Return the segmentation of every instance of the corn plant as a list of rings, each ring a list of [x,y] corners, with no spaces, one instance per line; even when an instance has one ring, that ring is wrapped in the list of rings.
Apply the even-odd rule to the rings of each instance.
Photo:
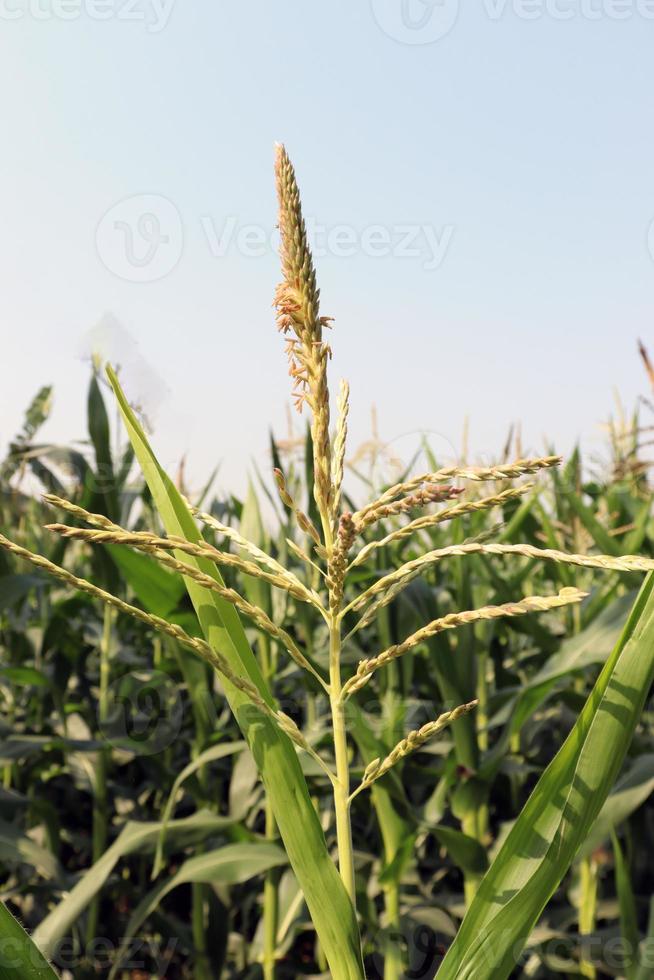
[[[507,485],[528,475],[554,471],[561,461],[555,454],[484,467],[446,466],[403,478],[357,510],[343,505],[350,387],[341,382],[334,430],[328,381],[330,348],[325,338],[331,319],[323,314],[294,171],[283,146],[275,154],[283,278],[275,295],[278,328],[284,336],[296,409],[309,411],[312,502],[304,508],[279,468],[276,475],[280,501],[297,528],[300,543],[288,538],[294,562],[283,563],[245,533],[190,505],[161,468],[112,368],[107,371],[133,448],[165,532],[126,529],[117,522],[115,506],[102,512],[49,493],[47,503],[66,512],[76,523],[46,526],[64,539],[131,549],[184,580],[203,635],[110,592],[100,580],[90,581],[0,534],[1,548],[186,648],[215,670],[263,781],[267,798],[267,832],[272,839],[276,826],[306,902],[332,977],[351,980],[364,977],[364,954],[357,915],[357,871],[351,821],[352,808],[371,790],[390,858],[399,845],[386,792],[401,762],[451,726],[460,754],[481,773],[493,773],[494,758],[488,743],[483,662],[473,695],[462,701],[446,697],[442,712],[374,757],[353,755],[375,751],[361,712],[361,696],[385,674],[398,679],[396,669],[418,651],[467,626],[580,607],[588,593],[569,582],[554,593],[514,595],[499,603],[475,605],[462,571],[460,595],[470,597],[471,605],[430,619],[406,636],[392,641],[379,650],[365,650],[372,624],[383,623],[390,609],[418,579],[448,561],[460,570],[470,560],[510,559],[510,576],[525,582],[534,563],[635,574],[653,570],[654,560],[636,555],[580,553],[487,535],[441,543],[390,569],[382,559],[371,579],[360,574],[401,542],[416,542],[466,514],[491,514],[530,493],[530,484]],[[654,582],[648,578],[625,627],[570,735],[546,770],[485,876],[471,870],[466,882],[467,914],[439,970],[439,977],[507,978],[533,926],[576,854],[610,790],[627,749],[654,672]],[[272,689],[280,651],[305,673],[310,690],[328,706],[329,728],[314,739],[276,704]],[[293,624],[279,622],[265,598],[268,588],[289,598],[320,625],[325,651],[304,647]],[[331,857],[298,755],[306,756],[330,786],[336,830],[336,861]],[[267,979],[275,975],[276,883],[272,874],[267,882],[264,970]],[[34,934],[38,946],[48,955],[70,916],[70,899],[64,899]],[[485,833],[484,798],[474,794],[460,807],[465,835],[478,839]],[[385,955],[385,980],[402,976],[403,950],[390,948]],[[452,664],[439,663],[440,689],[453,693],[460,689]],[[247,620],[265,640],[256,658],[241,621]],[[399,896],[391,876],[385,895],[389,917],[397,916]],[[240,574],[251,586],[239,592],[225,584],[225,569]],[[456,647],[460,678],[475,650],[467,643]],[[229,541],[234,550],[222,550],[209,542],[201,526]],[[279,863],[273,852],[256,864],[256,873],[274,869]],[[352,670],[346,651],[359,643],[365,653]],[[77,909],[86,887],[83,879],[73,891]],[[465,486],[490,485],[485,493],[464,494]],[[47,976],[49,968],[37,964],[27,976]],[[447,647],[435,645],[435,657],[447,657]],[[151,906],[146,900],[138,915],[146,916]],[[159,896],[176,882],[162,884]],[[481,723],[473,714],[481,706]]]

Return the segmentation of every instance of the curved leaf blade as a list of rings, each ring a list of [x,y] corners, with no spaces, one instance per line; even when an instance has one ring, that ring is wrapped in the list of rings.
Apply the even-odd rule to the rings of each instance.
[[[41,953],[38,947],[19,923],[4,905],[0,902],[0,942],[2,946],[3,954],[0,958],[0,980],[15,980],[19,977],[23,980],[57,980],[57,975]]]
[[[291,864],[301,885],[313,921],[334,976],[342,980],[363,980],[364,975],[358,926],[353,906],[328,851],[323,831],[309,795],[308,789],[293,743],[263,712],[253,710],[246,696],[223,678],[226,696],[257,763]],[[236,609],[213,592],[202,587],[190,578],[184,581],[207,641],[225,656],[234,672],[254,683],[265,700],[272,704],[272,698],[250,646]],[[201,537],[190,511],[171,480],[160,466],[113,370],[108,367],[107,373],[117,399],[131,443],[167,532],[197,542]],[[222,578],[214,563],[186,555],[175,555],[222,583]]]
[[[82,916],[92,899],[102,888],[120,859],[137,851],[144,854],[154,851],[162,828],[161,822],[128,822],[114,842],[97,862],[86,870],[75,885],[39,925],[33,934],[33,939],[42,952],[49,956],[54,955],[58,943],[68,932],[73,924]],[[168,837],[180,848],[195,842],[200,842],[233,822],[229,819],[201,810],[190,817],[170,822],[167,829]]]
[[[164,808],[159,838],[157,844],[153,869],[151,875],[152,879],[156,878],[163,867],[163,852],[167,828],[174,808],[178,792],[184,781],[199,769],[211,762],[242,751],[245,747],[245,742],[222,743],[210,747],[199,754],[179,773],[174,782]]]
[[[246,881],[275,867],[280,867],[287,864],[286,854],[280,847],[267,842],[257,843],[234,843],[193,857],[184,862],[173,876],[161,882],[145,895],[134,911],[126,927],[125,938],[130,941],[137,933],[143,923],[159,904],[174,888],[186,883],[213,883],[234,884]],[[119,959],[114,962],[108,980],[114,980],[121,963]]]
[[[650,576],[645,582],[621,636],[570,735],[543,774],[481,884],[457,936],[437,973],[440,980],[505,980],[515,966],[515,960],[552,893],[567,870],[608,795],[621,766],[654,676],[654,577]]]

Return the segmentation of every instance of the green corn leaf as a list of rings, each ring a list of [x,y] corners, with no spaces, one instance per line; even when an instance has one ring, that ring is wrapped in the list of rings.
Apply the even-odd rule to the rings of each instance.
[[[269,551],[269,544],[266,537],[258,501],[254,487],[250,481],[243,505],[240,522],[240,533],[248,540],[265,551]],[[249,576],[244,576],[243,586],[247,599],[253,604],[263,609],[267,614],[271,615],[271,586],[262,580]],[[248,557],[245,553],[241,552],[244,558]]]
[[[33,574],[20,573],[22,574],[9,574],[0,576],[0,612],[13,606],[21,601],[32,592],[33,589],[46,587],[48,583],[41,577]]]
[[[647,753],[637,757],[630,769],[621,775],[613,790],[606,800],[598,816],[581,846],[578,854],[579,858],[588,857],[608,839],[614,827],[619,826],[635,812],[654,791],[654,753]]]
[[[622,554],[622,548],[618,541],[612,536],[608,532],[597,519],[590,508],[583,502],[582,497],[571,490],[567,498],[572,508],[586,530],[590,534],[601,553],[616,556]]]
[[[94,484],[91,500],[99,498],[104,512],[113,520],[117,520],[119,516],[118,501],[111,449],[109,422],[104,402],[96,374],[93,372],[88,393],[88,426],[96,457],[96,472],[93,478]]]
[[[454,863],[464,871],[473,875],[482,874],[488,869],[488,860],[485,848],[476,839],[457,830],[443,825],[434,827],[432,832],[438,841],[447,851]]]
[[[574,672],[579,671],[608,658],[620,635],[620,631],[634,599],[634,594],[630,593],[615,600],[606,608],[581,632],[566,639],[557,651],[547,661],[491,719],[491,726],[507,725],[503,738],[493,750],[491,763],[501,760],[511,734],[519,732],[525,723],[546,700],[558,681]]]
[[[176,609],[185,590],[179,576],[171,573],[151,558],[143,553],[116,545],[109,544],[105,546],[120,571],[123,578],[133,590],[138,600],[148,611],[165,618],[169,618],[172,611]]]
[[[4,679],[12,685],[17,687],[24,686],[49,687],[51,683],[46,674],[33,667],[0,667],[0,677]]]
[[[73,924],[83,915],[92,899],[102,888],[120,859],[132,853],[146,854],[154,851],[163,825],[159,822],[138,823],[128,822],[114,842],[97,862],[85,872],[74,886],[43,921],[39,925],[33,934],[34,941],[45,955],[53,955],[60,940],[65,937]],[[168,839],[180,848],[205,840],[210,835],[223,830],[232,821],[205,811],[199,811],[190,817],[170,822],[167,829]]]
[[[438,980],[505,980],[515,966],[515,961],[547,902],[568,869],[612,787],[627,750],[654,675],[654,577],[650,576],[645,582],[626,625],[570,735],[544,773],[480,885],[475,898],[438,973]]]
[[[39,874],[46,878],[55,878],[59,871],[57,859],[52,853],[21,832],[14,826],[0,819],[0,859],[3,863],[18,864],[26,864],[35,868]]]
[[[312,803],[296,752],[290,740],[265,714],[253,710],[248,699],[227,681],[223,681],[227,698],[257,763],[291,864],[302,888],[318,935],[334,976],[342,980],[361,980],[363,972],[359,934],[354,909],[327,849],[323,831]],[[236,610],[214,593],[187,578],[186,585],[207,641],[225,656],[234,672],[254,683],[265,700],[272,704],[271,696],[248,642]],[[113,371],[109,367],[108,372],[134,450],[167,532],[198,541],[200,535],[192,516],[177,490],[159,465]],[[221,581],[220,574],[212,562],[179,554],[179,558]]]
[[[654,946],[654,896],[650,899],[649,917],[646,941],[640,947],[638,959],[638,964],[634,969],[632,974],[629,980],[651,980],[654,963],[654,959],[652,956],[652,949]]]
[[[634,528],[625,536],[622,548],[624,553],[630,554],[639,552],[647,535],[647,531],[650,519],[652,503],[652,497],[650,494],[643,502],[634,518]]]
[[[181,771],[175,780],[164,808],[161,829],[157,844],[154,864],[152,872],[152,879],[156,878],[162,869],[163,865],[163,855],[166,832],[174,808],[177,795],[183,782],[199,769],[213,761],[241,752],[245,747],[245,743],[240,741],[215,745],[202,752]]]
[[[132,914],[126,928],[125,937],[128,941],[135,936],[143,923],[156,909],[160,902],[176,887],[190,882],[233,884],[243,882],[272,868],[285,865],[287,861],[284,851],[274,844],[263,842],[229,844],[193,857],[184,862],[174,875],[160,883],[143,898]],[[116,977],[122,961],[120,957],[114,961],[108,980]]]
[[[0,944],[4,952],[0,959],[0,980],[57,980],[57,975],[41,953],[37,946],[14,917],[8,910],[3,903],[0,903]]]
[[[625,942],[626,950],[625,964],[628,978],[633,976],[636,968],[638,956],[639,937],[635,897],[633,891],[628,861],[622,851],[616,832],[612,830],[611,836],[615,862],[615,874],[616,888],[620,912],[620,923],[622,938]]]

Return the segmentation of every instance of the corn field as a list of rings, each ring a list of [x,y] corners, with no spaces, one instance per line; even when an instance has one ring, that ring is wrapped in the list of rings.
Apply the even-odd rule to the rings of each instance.
[[[617,977],[640,980],[654,976],[654,872],[650,861],[654,819],[654,722],[650,687],[654,678],[654,529],[645,433],[637,412],[608,426],[605,459],[524,453],[513,439],[491,464],[435,459],[428,444],[418,447],[428,469],[393,467],[378,453],[372,461],[348,445],[349,385],[329,386],[330,343],[348,344],[323,312],[292,163],[278,146],[276,164],[282,272],[275,303],[303,438],[294,446],[272,440],[267,472],[255,472],[245,498],[190,490],[164,472],[113,367],[95,362],[90,370],[86,442],[76,446],[45,445],[38,434],[51,409],[52,389],[39,390],[0,468],[0,688],[2,695],[0,822],[0,978],[181,978],[388,980]],[[122,423],[109,424],[117,404]]]

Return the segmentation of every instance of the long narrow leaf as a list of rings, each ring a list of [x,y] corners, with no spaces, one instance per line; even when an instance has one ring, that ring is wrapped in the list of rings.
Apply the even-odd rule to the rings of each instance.
[[[636,903],[630,876],[629,864],[620,846],[617,834],[613,829],[611,836],[615,862],[615,875],[616,889],[620,913],[620,923],[622,938],[626,946],[625,965],[627,969],[627,976],[631,977],[635,971],[638,956],[639,938]]]
[[[654,675],[654,576],[648,576],[621,637],[607,663],[570,735],[543,775],[484,879],[455,939],[438,972],[439,980],[503,980],[508,977],[522,948],[543,909],[571,863],[610,790],[624,758]]]
[[[217,849],[200,854],[185,861],[171,877],[161,882],[145,895],[130,917],[123,940],[131,940],[137,933],[143,923],[156,909],[162,900],[175,888],[186,883],[195,882],[233,884],[245,881],[274,867],[280,867],[288,862],[282,848],[268,842],[252,843],[229,844]],[[107,980],[113,980],[123,962],[120,956],[113,965]]]
[[[211,762],[242,751],[245,747],[245,742],[239,741],[215,745],[202,752],[187,765],[177,776],[170,791],[163,813],[160,835],[157,844],[154,864],[152,872],[152,878],[156,878],[162,869],[163,865],[163,852],[167,828],[174,808],[177,795],[181,786],[186,779],[200,768],[207,765]]]
[[[114,842],[97,862],[84,873],[75,885],[44,920],[39,925],[33,934],[34,941],[46,956],[53,955],[59,942],[68,932],[73,923],[83,915],[92,899],[102,888],[120,859],[137,851],[142,854],[154,851],[162,828],[161,822],[150,822],[146,823],[128,822]],[[229,818],[218,816],[203,810],[190,817],[170,822],[167,829],[168,839],[180,848],[205,839],[213,833],[217,833],[233,822]]]
[[[289,859],[302,888],[317,932],[334,976],[342,980],[361,980],[363,973],[359,935],[354,909],[327,849],[323,831],[312,803],[296,752],[289,738],[261,711],[254,711],[247,698],[230,684],[225,682],[226,696],[254,756],[270,800]],[[225,656],[234,672],[254,682],[265,701],[273,702],[248,642],[237,612],[219,596],[187,578],[186,586],[207,641]],[[201,538],[191,514],[179,493],[158,463],[113,371],[108,369],[109,379],[114,389],[129,436],[167,533],[195,542]],[[202,571],[222,582],[216,566],[208,560],[178,555]]]
[[[57,980],[57,975],[42,955],[38,947],[4,905],[0,902],[0,947],[3,951],[0,957],[0,980]]]

